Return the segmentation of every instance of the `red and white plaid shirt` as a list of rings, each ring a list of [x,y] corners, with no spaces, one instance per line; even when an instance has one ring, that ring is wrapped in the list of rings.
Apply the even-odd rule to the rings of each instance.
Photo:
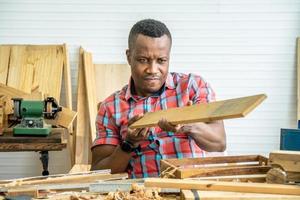
[[[103,101],[98,112],[96,123],[97,131],[97,137],[94,142],[92,148],[98,145],[106,144],[119,145],[126,137],[128,125],[128,120],[134,116],[139,114],[172,108],[185,106],[190,100],[194,104],[211,102],[215,100],[215,95],[209,84],[199,76],[192,74],[169,73],[165,84],[160,93],[149,97],[142,97],[132,94],[130,87],[132,87],[131,82],[120,90],[116,92]],[[140,149],[132,153],[132,157],[129,163],[127,170],[129,174],[132,178],[137,178],[159,176],[160,162],[161,159],[173,158],[204,157],[204,151],[199,148],[191,137],[184,134],[163,131],[158,127],[148,129],[150,132],[147,140],[143,141]]]

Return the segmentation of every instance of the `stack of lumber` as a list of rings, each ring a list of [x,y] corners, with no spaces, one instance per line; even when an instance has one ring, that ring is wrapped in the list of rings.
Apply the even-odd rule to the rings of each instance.
[[[110,174],[110,170],[101,170],[97,171],[89,172],[70,174],[64,174],[52,175],[45,177],[45,176],[22,178],[23,179],[3,180],[0,181],[0,193],[3,193],[8,196],[16,196],[25,195],[34,197],[38,197],[47,196],[49,192],[57,192],[55,193],[66,191],[72,192],[73,191],[88,191],[90,183],[95,183],[99,181],[109,180],[114,179],[124,179],[128,177],[128,175],[124,173],[122,174]]]
[[[76,134],[74,154],[75,156],[75,164],[71,170],[71,172],[87,171],[90,167],[91,159],[91,152],[90,148],[92,143],[96,137],[96,126],[95,124],[98,104],[115,91],[120,90],[126,83],[127,85],[130,75],[130,68],[125,64],[94,64],[92,53],[86,51],[80,47],[79,52],[78,79],[77,98],[77,112],[78,112],[75,130]]]
[[[263,156],[259,155],[244,155],[242,156],[220,156],[216,157],[194,158],[173,159],[169,159],[161,160],[161,176],[169,178],[178,178],[182,179],[187,178],[196,178],[199,180],[216,180],[227,181],[250,182],[265,182],[266,174],[270,169],[271,167],[267,165],[269,160]]]

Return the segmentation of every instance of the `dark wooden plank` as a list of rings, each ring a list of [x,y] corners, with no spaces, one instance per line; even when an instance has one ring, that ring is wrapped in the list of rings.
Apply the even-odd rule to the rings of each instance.
[[[65,147],[66,149],[66,143],[22,143],[4,143],[0,144],[0,151],[3,152],[10,152],[27,151],[59,151],[64,149]]]
[[[13,133],[11,132],[4,132],[4,133],[0,138],[0,145],[2,145],[4,143],[60,143],[63,141],[61,140],[62,134],[62,129],[53,129],[50,135],[48,136],[13,136]]]

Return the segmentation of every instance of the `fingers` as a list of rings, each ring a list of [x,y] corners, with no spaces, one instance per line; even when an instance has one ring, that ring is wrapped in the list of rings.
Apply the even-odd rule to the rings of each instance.
[[[161,129],[165,131],[176,132],[180,129],[181,125],[177,124],[179,125],[174,125],[169,122],[164,118],[163,117],[160,121],[159,119],[158,125]]]
[[[189,106],[193,105],[193,101],[189,100],[191,101],[188,101],[187,106]]]
[[[133,116],[135,117],[130,118],[128,122],[128,126],[129,126],[135,122],[136,121],[143,117],[143,114],[139,114],[137,115]]]

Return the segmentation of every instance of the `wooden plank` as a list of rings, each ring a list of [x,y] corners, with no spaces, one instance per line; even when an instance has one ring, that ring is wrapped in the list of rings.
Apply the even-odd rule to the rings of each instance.
[[[240,182],[246,182],[265,183],[266,181],[266,174],[250,174],[246,175],[237,175],[221,176],[217,176],[203,177],[189,178],[189,180],[206,180],[223,181]]]
[[[296,195],[300,195],[300,186],[296,185],[284,185],[278,184],[256,183],[241,183],[233,182],[211,181],[199,181],[201,180],[196,181],[192,180],[176,179],[172,179],[150,178],[146,178],[144,185],[147,187],[170,188],[184,189],[191,190],[191,189],[211,191],[224,191],[239,192],[256,193],[277,194]]]
[[[67,147],[65,143],[35,143],[37,144],[29,143],[1,143],[0,146],[0,152],[11,152],[30,151],[60,151]]]
[[[297,56],[297,119],[299,122],[300,118],[300,37],[298,37],[297,40],[297,48],[296,52]]]
[[[53,129],[50,135],[45,137],[23,136],[19,136],[17,137],[13,136],[11,130],[8,131],[10,132],[4,132],[3,136],[0,137],[0,151],[3,152],[24,151],[42,151],[47,150],[52,151],[50,150],[56,151],[64,149],[66,146],[66,144],[62,142],[62,133],[63,129],[59,128],[55,128],[57,129]]]
[[[113,174],[107,173],[90,173],[92,174],[87,174],[71,175],[56,177],[51,177],[44,179],[31,180],[23,181],[18,182],[18,186],[32,185],[36,185],[53,184],[64,184],[83,183],[87,183],[110,179],[123,179],[128,177],[128,174],[126,173]],[[5,187],[11,188],[15,186],[15,184],[13,181],[12,183],[8,183],[3,186]]]
[[[32,61],[29,57],[26,46],[12,46],[11,48],[11,52],[9,64],[9,70],[7,80],[7,85],[9,86],[25,92],[30,93],[31,92],[34,69],[34,68]]]
[[[5,84],[6,84],[8,75],[9,64],[10,52],[11,47],[8,45],[0,45],[0,83]]]
[[[71,79],[71,71],[70,67],[69,54],[68,49],[66,44],[63,44],[63,77],[65,89],[65,95],[66,107],[70,109],[72,109],[72,96]]]
[[[279,166],[287,172],[299,172],[300,174],[300,151],[274,151],[270,153],[269,158],[269,162],[273,167]]]
[[[198,122],[210,122],[216,120],[244,117],[246,115],[256,107],[266,98],[266,94],[257,95],[251,96],[214,102],[205,104],[199,104],[177,108],[168,109],[155,112],[146,113],[142,118],[134,123],[129,127],[134,128],[138,128],[151,127],[156,126],[158,122],[161,118],[165,118],[171,123],[175,125],[178,124],[182,124]]]
[[[122,89],[129,82],[131,74],[131,71],[129,65],[125,64],[95,64],[95,74],[96,80],[97,102],[101,102],[106,98],[112,94],[114,92]]]
[[[70,128],[77,115],[77,112],[73,111],[68,108],[64,107],[62,107],[62,111],[58,112],[57,117],[55,119],[51,120],[46,119],[45,121],[49,124],[56,125],[58,125],[65,128]]]
[[[24,196],[28,196],[32,197],[37,198],[39,197],[39,193],[37,189],[35,187],[31,187],[29,188],[23,188],[13,189],[9,189],[7,193],[7,196],[11,197]]]
[[[63,50],[63,45],[27,45],[28,50],[28,54],[29,54],[34,66],[34,71],[33,86],[39,85],[39,91],[42,92],[48,96],[52,96],[60,103],[60,97],[62,78],[63,65],[64,61]]]
[[[43,137],[31,136],[13,136],[13,133],[11,132],[4,132],[3,136],[1,137],[0,138],[0,145],[2,145],[2,143],[61,143],[62,141],[61,136],[62,138],[62,129],[58,128],[59,129],[53,129],[50,135],[48,136]]]
[[[271,194],[251,193],[231,192],[211,191],[188,190],[187,190],[182,190],[181,193],[181,199],[184,200],[235,200],[293,200],[300,199],[300,196],[296,195],[285,195]]]
[[[89,164],[75,164],[69,172],[69,173],[73,173],[84,172],[90,171],[91,167],[91,165]]]
[[[75,160],[75,164],[90,164],[91,156],[91,149],[90,151],[91,143],[92,130],[90,127],[89,117],[89,113],[87,109],[86,110],[87,100],[87,95],[86,90],[84,73],[83,64],[83,54],[84,50],[80,47],[79,54],[78,77],[77,100],[77,110],[78,114],[76,124],[76,131]]]
[[[241,155],[239,156],[222,156],[210,157],[196,158],[192,158],[172,159],[165,159],[165,161],[174,165],[174,166],[187,165],[195,165],[212,164],[231,163],[236,163],[255,162],[257,163],[260,159],[265,158],[266,160],[268,159],[264,157],[259,155]]]
[[[0,95],[8,96],[12,98],[23,98],[27,100],[42,100],[44,99],[43,94],[39,92],[31,93],[27,93],[23,91],[16,89],[12,87],[7,86],[1,83],[0,84]]]
[[[175,173],[178,178],[200,177],[217,176],[235,175],[250,174],[265,174],[272,168],[268,166],[240,166],[236,165],[238,166],[233,166],[218,168],[209,168],[205,167],[201,168],[193,168],[185,169],[185,168],[177,170]]]
[[[92,54],[88,52],[84,51],[83,54],[83,59],[84,73],[86,90],[87,98],[87,105],[88,109],[90,126],[91,132],[91,140],[94,141],[96,137],[96,130],[95,123],[97,112],[96,93],[95,73],[95,68],[93,63]]]

